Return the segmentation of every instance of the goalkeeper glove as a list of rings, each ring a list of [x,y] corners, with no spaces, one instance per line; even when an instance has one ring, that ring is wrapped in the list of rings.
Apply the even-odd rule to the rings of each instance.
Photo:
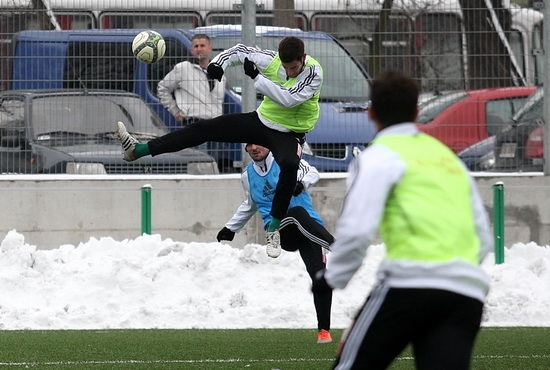
[[[209,76],[213,79],[216,79],[221,82],[221,80],[224,74],[224,70],[223,69],[219,64],[215,63],[210,63],[207,68],[207,72]]]
[[[259,73],[259,71],[254,63],[252,62],[247,58],[245,58],[244,64],[243,66],[245,74],[249,76],[250,78],[255,79]]]
[[[235,234],[236,233],[232,231],[225,227],[223,227],[219,232],[217,235],[217,238],[218,242],[221,242],[222,240],[231,241],[234,239]]]
[[[295,189],[294,188],[293,196],[297,196],[301,194],[303,192],[304,188],[303,182],[297,181]]]

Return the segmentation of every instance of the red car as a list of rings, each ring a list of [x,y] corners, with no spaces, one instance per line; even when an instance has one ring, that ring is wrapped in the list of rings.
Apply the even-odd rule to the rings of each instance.
[[[496,134],[503,128],[536,88],[537,87],[511,87],[449,92],[445,93],[420,105],[417,125],[420,130],[438,139],[448,146],[456,153],[480,141]]]

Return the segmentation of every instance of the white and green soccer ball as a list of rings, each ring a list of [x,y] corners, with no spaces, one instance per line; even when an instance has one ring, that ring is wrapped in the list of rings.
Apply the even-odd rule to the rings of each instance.
[[[132,44],[132,48],[135,58],[144,63],[149,64],[154,63],[161,59],[164,55],[166,46],[163,38],[157,31],[147,30],[141,32],[135,36]]]

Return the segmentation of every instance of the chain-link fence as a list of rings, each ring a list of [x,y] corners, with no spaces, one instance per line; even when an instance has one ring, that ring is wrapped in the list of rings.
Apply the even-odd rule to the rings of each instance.
[[[489,145],[495,164],[495,145],[508,139],[496,140],[495,136],[520,108],[536,85],[541,85],[543,71],[542,14],[538,8],[539,2],[530,2],[531,7],[524,7],[497,0],[256,0],[256,10],[257,35],[255,47],[275,50],[284,35],[297,35],[305,41],[306,52],[322,64],[325,78],[320,98],[321,110],[318,124],[306,137],[305,158],[322,172],[345,171],[352,158],[370,142],[375,131],[364,112],[369,96],[369,79],[380,71],[390,69],[404,70],[418,81],[423,93],[421,101],[430,106],[423,116],[433,115],[424,125],[426,131],[441,139],[457,152],[493,136],[493,146]],[[57,109],[34,111],[32,101],[41,97],[16,95],[2,99],[0,110],[0,152],[2,172],[66,172],[70,162],[91,163],[95,166],[80,166],[82,172],[92,172],[108,161],[122,173],[169,173],[168,167],[191,173],[212,173],[207,161],[214,160],[222,173],[240,171],[244,159],[240,143],[210,143],[185,151],[176,161],[180,166],[162,166],[163,156],[130,169],[106,154],[110,142],[117,142],[105,133],[118,120],[138,120],[127,106],[115,104],[119,111],[111,117],[104,112],[116,111],[107,90],[121,90],[132,93],[153,110],[150,126],[161,124],[171,131],[183,125],[159,100],[158,84],[181,60],[193,61],[192,38],[195,33],[207,33],[212,39],[213,55],[241,41],[242,2],[221,0],[161,0],[155,1],[119,0],[0,0],[0,90],[46,89],[101,90],[109,106],[95,106],[96,116],[109,123],[84,131],[72,121],[90,121],[90,107],[77,114],[62,98],[52,99],[50,105],[61,104]],[[166,39],[166,54],[159,62],[147,65],[139,62],[132,56],[131,43],[138,29],[155,29]],[[223,100],[223,113],[240,112],[244,75],[241,68],[231,67],[226,71],[227,85]],[[488,88],[492,91],[459,108],[457,112],[440,127],[430,129],[429,124],[447,107],[459,101],[464,92]],[[506,167],[513,170],[523,163],[526,146],[521,142],[522,153],[508,145],[503,158],[514,156],[514,164]],[[475,154],[472,169],[488,169],[486,162],[478,163],[483,155]],[[71,152],[67,146],[80,152],[95,152],[91,159]],[[69,153],[54,160],[50,159],[52,151]],[[189,163],[198,163],[194,170],[188,171]],[[37,120],[45,127],[36,129]],[[157,133],[143,128],[148,135]]]

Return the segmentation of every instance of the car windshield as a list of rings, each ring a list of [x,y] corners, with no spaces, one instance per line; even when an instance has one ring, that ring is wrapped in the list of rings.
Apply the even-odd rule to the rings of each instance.
[[[430,122],[442,112],[453,104],[467,97],[469,95],[465,92],[458,92],[454,93],[450,93],[430,100],[424,104],[419,107],[419,112],[418,117],[416,122],[418,123],[425,124]]]
[[[323,66],[324,78],[320,96],[321,100],[330,101],[363,102],[368,100],[370,88],[367,78],[362,70],[338,43],[330,39],[315,39],[303,38],[306,53],[316,59]],[[245,76],[241,68],[227,68],[226,75],[229,86],[239,94],[242,89],[242,81]],[[216,54],[241,42],[241,36],[233,37],[218,36],[212,38],[213,47]],[[256,37],[257,47],[262,49],[277,50],[281,37]]]
[[[152,136],[159,136],[166,133],[166,129],[159,119],[142,100],[136,97],[124,95],[50,95],[34,98],[32,106],[32,123],[35,137],[50,133],[69,133],[87,135],[95,135],[113,132],[114,123],[121,121],[125,123],[129,131]]]
[[[513,117],[513,121],[517,123],[535,120],[543,116],[543,98],[544,92],[543,88],[538,88],[529,98]]]

